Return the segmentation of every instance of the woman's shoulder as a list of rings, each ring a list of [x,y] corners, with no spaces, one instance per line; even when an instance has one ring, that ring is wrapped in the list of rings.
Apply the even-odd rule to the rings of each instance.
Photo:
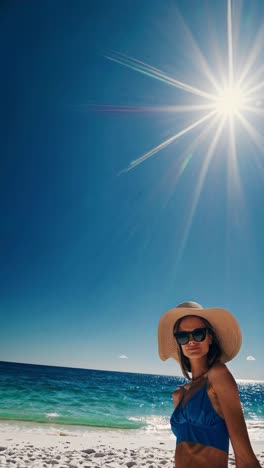
[[[222,363],[218,362],[217,361],[208,371],[208,377],[221,376],[223,376],[230,372],[229,371],[226,365]]]
[[[220,385],[221,386],[224,384],[229,385],[233,385],[235,384],[235,380],[233,376],[225,364],[221,363],[215,363],[209,370],[207,375],[209,383],[215,388]]]

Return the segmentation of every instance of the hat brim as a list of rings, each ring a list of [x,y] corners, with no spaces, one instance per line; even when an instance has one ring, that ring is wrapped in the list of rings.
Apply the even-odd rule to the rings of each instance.
[[[173,329],[176,321],[181,318],[190,315],[194,315],[205,319],[210,322],[215,332],[220,344],[222,352],[220,359],[220,362],[224,363],[233,359],[239,351],[242,343],[242,337],[240,327],[235,317],[228,311],[221,308],[199,309],[178,307],[170,310],[161,317],[158,328],[158,348],[160,358],[164,361],[171,357],[175,359],[178,363],[180,359],[179,348],[173,334]]]

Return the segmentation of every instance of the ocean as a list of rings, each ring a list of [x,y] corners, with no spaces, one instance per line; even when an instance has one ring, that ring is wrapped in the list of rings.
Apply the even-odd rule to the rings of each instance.
[[[177,386],[184,383],[184,378],[169,376],[106,371],[0,362],[0,425],[11,424],[14,428],[16,423],[40,423],[43,429],[58,425],[66,430],[74,426],[78,428],[93,427],[153,431],[162,433],[170,431],[169,419],[173,409],[171,393]],[[244,413],[251,441],[264,441],[264,381],[238,381],[238,386]]]

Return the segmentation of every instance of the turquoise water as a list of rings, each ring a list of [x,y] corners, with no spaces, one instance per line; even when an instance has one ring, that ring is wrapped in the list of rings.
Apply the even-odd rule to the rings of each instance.
[[[173,408],[171,396],[173,390],[180,384],[184,382],[183,378],[155,375],[114,372],[56,367],[0,362],[0,420],[26,421],[67,425],[76,425],[111,428],[133,429],[150,427],[159,430],[169,430],[169,418]],[[264,438],[264,382],[242,382],[238,384],[245,416],[249,428],[256,439]]]

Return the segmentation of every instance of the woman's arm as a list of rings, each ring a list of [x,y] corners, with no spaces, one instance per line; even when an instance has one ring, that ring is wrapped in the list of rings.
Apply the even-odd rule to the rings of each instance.
[[[224,364],[217,364],[211,368],[208,374],[209,381],[211,383],[216,394],[223,413],[234,452],[237,468],[262,468],[256,457],[252,449],[247,430],[239,396],[237,385],[232,375]]]

